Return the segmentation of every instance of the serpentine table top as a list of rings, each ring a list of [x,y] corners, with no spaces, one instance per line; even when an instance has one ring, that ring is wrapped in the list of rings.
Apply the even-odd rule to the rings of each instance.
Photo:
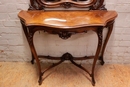
[[[56,28],[60,28],[64,29],[80,27],[85,26],[106,26],[106,24],[110,21],[114,20],[117,16],[117,13],[114,11],[97,10],[87,11],[37,11],[39,10],[26,11],[22,10],[18,15],[20,19],[21,19],[25,22],[26,26],[36,25],[41,26],[47,26]]]

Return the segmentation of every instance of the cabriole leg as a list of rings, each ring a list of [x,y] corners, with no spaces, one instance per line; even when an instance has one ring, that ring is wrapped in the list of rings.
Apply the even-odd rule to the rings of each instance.
[[[97,31],[96,31],[98,38],[98,44],[95,56],[93,62],[92,71],[91,75],[92,79],[92,84],[94,87],[95,83],[94,72],[96,63],[98,58],[99,58],[99,54],[101,50],[102,42],[102,33],[103,27],[99,27]]]
[[[42,78],[41,74],[42,74],[41,70],[41,66],[36,52],[33,42],[33,38],[34,32],[32,31],[33,29],[32,28],[34,27],[29,27],[25,26],[24,22],[21,21],[22,26],[26,37],[29,45],[30,47],[31,52],[36,61],[38,69],[39,77],[40,82]],[[32,62],[34,62],[33,60]]]
[[[105,61],[104,63],[104,57],[103,59],[105,49],[109,39],[112,32],[113,28],[114,21],[113,21],[109,24],[108,25],[108,30],[107,35],[102,48],[101,55],[99,58],[100,61],[101,59],[101,65],[104,65]]]

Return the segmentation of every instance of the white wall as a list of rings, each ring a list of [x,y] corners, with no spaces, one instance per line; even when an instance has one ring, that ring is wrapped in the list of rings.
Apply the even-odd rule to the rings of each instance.
[[[22,30],[21,25],[17,16],[18,12],[21,10],[27,10],[28,6],[29,0],[0,0],[0,61],[30,61],[31,59],[31,55],[30,50],[25,37]],[[108,10],[116,10],[118,13],[118,17],[115,22],[114,30],[113,31],[110,39],[105,52],[104,58],[107,63],[130,63],[130,15],[130,8],[129,10],[130,4],[130,0],[125,0],[125,2],[122,0],[106,0],[106,6]],[[40,32],[40,35],[39,32],[36,33],[34,39],[36,43],[35,44],[37,49],[38,54],[43,54],[47,55],[60,56],[64,53],[69,52],[74,56],[94,55],[96,47],[97,39],[96,35],[95,33],[90,31],[91,32],[89,32],[85,34],[80,34],[72,35],[72,37],[67,40],[63,40],[61,39],[56,35],[51,35],[46,33]],[[104,33],[104,35],[106,31],[105,29]],[[48,60],[44,60],[47,61],[48,63]]]

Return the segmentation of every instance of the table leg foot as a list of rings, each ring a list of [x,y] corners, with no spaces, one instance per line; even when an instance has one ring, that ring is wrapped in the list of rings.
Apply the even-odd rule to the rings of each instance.
[[[92,85],[95,86],[95,82],[92,81]]]
[[[35,59],[32,53],[32,57],[31,64],[34,64],[34,59]]]
[[[100,64],[103,65],[104,65],[105,62],[104,61],[102,55],[101,57],[100,55],[99,60],[101,60]]]
[[[95,83],[94,75],[92,74],[90,75],[92,79],[92,85],[95,86],[96,81]]]
[[[38,82],[40,86],[42,83],[42,76],[39,76],[39,79]]]
[[[32,59],[31,62],[31,64],[34,64],[34,59]]]

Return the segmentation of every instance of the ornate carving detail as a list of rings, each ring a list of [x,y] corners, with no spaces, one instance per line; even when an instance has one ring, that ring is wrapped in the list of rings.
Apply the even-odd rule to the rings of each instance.
[[[66,3],[62,3],[61,6],[67,9],[71,7],[72,7],[72,3],[68,2],[64,2]]]
[[[100,10],[107,10],[105,6],[106,5],[102,5],[99,9]]]
[[[62,31],[63,32],[59,32],[59,37],[63,39],[68,39],[70,36],[71,38],[72,32]]]
[[[105,0],[97,0],[97,2],[93,5],[92,9],[95,10],[108,10],[105,8],[104,1]]]
[[[36,10],[37,8],[35,0],[30,0],[30,1],[29,9],[27,10]]]
[[[37,0],[30,0],[30,3],[28,11],[29,10],[44,10],[44,6],[42,6],[35,1]]]
[[[98,35],[99,41],[99,45],[102,45],[102,32],[103,28],[100,28],[97,33]]]
[[[28,10],[36,10],[36,8],[34,6],[30,5],[29,6]]]
[[[29,32],[28,37],[29,44],[32,45],[33,41],[33,33],[31,32]]]
[[[70,53],[66,53],[62,55],[61,60],[69,60],[73,59],[73,57]]]

